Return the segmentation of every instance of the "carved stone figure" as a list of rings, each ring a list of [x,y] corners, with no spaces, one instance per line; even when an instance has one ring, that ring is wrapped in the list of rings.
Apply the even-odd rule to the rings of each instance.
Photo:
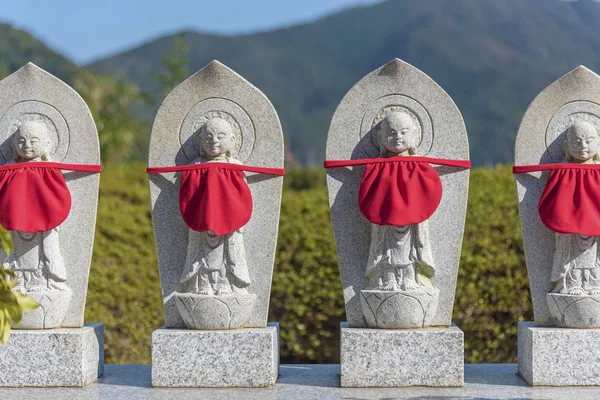
[[[539,327],[600,328],[600,237],[598,233],[596,190],[600,144],[600,109],[597,89],[600,79],[597,74],[581,65],[542,91],[531,104],[521,122],[515,145],[515,175],[519,200],[519,212],[533,306],[535,325]],[[531,328],[519,326],[521,342],[521,330]],[[534,351],[528,347],[524,352]],[[526,346],[535,346],[530,341]]]
[[[600,295],[600,270],[598,248],[600,237],[571,234],[556,233],[556,246],[551,280],[555,286],[553,292],[574,295]],[[596,164],[598,160],[598,151],[600,147],[600,136],[595,126],[587,121],[576,121],[568,129],[564,145],[566,162],[586,164]]]
[[[427,220],[421,223],[405,226],[382,225],[372,224],[371,229],[371,242],[369,254],[369,263],[366,270],[366,277],[370,283],[369,289],[374,289],[387,291],[412,290],[422,286],[432,287],[431,280],[434,273],[434,264],[431,252]],[[394,156],[406,156],[415,155],[418,142],[418,126],[408,112],[395,111],[388,114],[381,122],[381,127],[376,135],[376,141],[383,157]]]
[[[179,288],[179,293],[195,293],[205,295],[229,295],[233,293],[248,294],[247,288],[250,283],[245,251],[243,233],[243,227],[233,232],[225,235],[215,235],[212,231],[198,232],[190,230],[185,264]],[[195,144],[200,156],[191,163],[222,162],[238,164],[243,164],[231,156],[232,146],[235,140],[234,132],[230,123],[225,119],[214,117],[208,120],[200,129],[195,138]]]
[[[180,84],[167,96],[157,112],[151,133],[149,153],[149,182],[155,242],[160,273],[166,329],[229,330],[244,328],[266,328],[277,237],[283,168],[283,136],[277,114],[266,96],[235,72],[217,61],[213,61]],[[191,337],[213,337],[209,332],[190,332]],[[198,376],[196,367],[193,372],[194,377],[211,375],[214,369]],[[173,353],[165,350],[165,358]],[[204,385],[209,381],[198,378]],[[216,365],[210,360],[205,365]]]
[[[463,333],[451,321],[465,220],[469,177],[468,140],[461,114],[448,94],[426,74],[401,60],[394,59],[362,78],[344,97],[333,115],[328,133],[325,165],[332,223],[347,320],[341,327],[340,354],[340,385],[346,387],[461,386],[464,380],[463,355]]]
[[[19,285],[14,289],[23,293],[30,292],[52,291],[56,290],[65,291],[69,290],[65,283],[67,279],[64,259],[60,250],[59,226],[49,231],[34,233],[15,231],[10,232],[13,243],[14,250],[5,263],[6,267],[14,271],[19,281]],[[15,162],[39,162],[48,161],[48,151],[50,144],[48,128],[42,121],[26,120],[21,123],[12,140],[13,155]]]

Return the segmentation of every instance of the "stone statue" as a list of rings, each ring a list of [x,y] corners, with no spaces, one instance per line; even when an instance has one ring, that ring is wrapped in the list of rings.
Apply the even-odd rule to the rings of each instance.
[[[215,235],[212,231],[198,232],[190,229],[185,263],[179,286],[178,292],[205,295],[217,295],[248,294],[247,288],[250,284],[244,244],[243,227],[231,233],[223,235]],[[235,140],[235,134],[230,122],[223,118],[213,117],[208,119],[196,134],[195,141],[196,149],[201,155],[191,163],[200,163],[215,162],[241,164],[241,162],[232,157],[232,151]]]
[[[600,295],[600,263],[598,251],[600,237],[575,234],[569,234],[555,233],[555,244],[556,242],[551,280],[555,286],[553,293],[576,295]],[[568,128],[564,146],[565,156],[565,162],[585,164],[596,164],[598,160],[598,152],[600,148],[600,136],[595,126],[589,122],[577,121]]]
[[[6,260],[5,266],[14,271],[20,283],[13,289],[24,293],[31,292],[58,291],[69,291],[65,283],[67,279],[64,259],[60,250],[59,227],[47,231],[43,232],[28,232],[14,231],[10,232],[14,247],[13,252]],[[50,138],[48,128],[42,121],[34,120],[26,120],[21,123],[12,140],[13,157],[15,162],[38,162],[49,161],[48,152],[50,148]]]
[[[372,224],[371,231],[371,241],[366,276],[369,283],[368,289],[388,291],[403,291],[412,290],[422,287],[432,287],[432,280],[435,270],[430,245],[428,226],[427,221],[417,224],[402,226],[382,225]],[[408,156],[415,155],[418,139],[418,124],[408,112],[398,111],[392,111],[381,122],[380,128],[375,137],[381,157]]]

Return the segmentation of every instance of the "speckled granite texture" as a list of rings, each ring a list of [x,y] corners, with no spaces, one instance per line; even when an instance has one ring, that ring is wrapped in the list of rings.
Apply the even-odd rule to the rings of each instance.
[[[530,385],[539,386],[600,386],[600,329],[583,329],[548,327],[538,327],[532,322],[523,322],[518,324],[518,365],[519,373]]]
[[[348,328],[346,323],[341,323],[341,387],[392,387],[415,386],[434,386],[439,387],[462,386],[464,382],[464,333],[454,325],[450,327],[411,329],[380,329]]]
[[[104,325],[100,323],[88,323],[82,328],[67,328],[43,330],[13,330],[8,343],[4,346],[0,345],[0,386],[5,387],[83,387],[95,381],[104,371]],[[0,398],[7,399],[14,396],[4,396],[0,394]]]
[[[274,385],[277,379],[279,363],[279,323],[269,323],[266,328],[251,328],[232,330],[218,330],[212,331],[171,329],[161,328],[152,334],[152,386],[157,387],[266,387]]]

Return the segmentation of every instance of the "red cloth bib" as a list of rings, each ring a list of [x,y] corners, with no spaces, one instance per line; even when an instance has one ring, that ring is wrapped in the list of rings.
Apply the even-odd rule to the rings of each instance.
[[[60,169],[76,170],[90,172],[100,172],[100,166],[92,165],[78,165],[47,162],[23,162],[0,166],[0,224],[6,229],[10,231],[16,230],[24,232],[42,232],[50,230],[60,225],[68,217],[71,207],[71,195]]]
[[[371,222],[378,225],[387,225],[402,226],[419,223],[428,219],[435,211],[440,203],[442,195],[442,185],[439,175],[429,163],[465,168],[470,168],[470,162],[465,160],[449,160],[412,156],[340,161],[325,161],[325,168],[366,165],[365,171],[360,185],[358,203],[361,213]]]
[[[254,167],[235,164],[215,162],[181,166],[149,168],[147,170],[149,174],[168,172],[182,172],[179,201],[180,209],[183,220],[190,229],[201,232],[210,230],[217,235],[223,235],[231,233],[247,224],[251,217],[253,205],[251,192],[244,178],[244,171],[280,175],[284,175],[284,169]]]
[[[513,173],[521,173],[550,170],[548,179],[538,205],[539,216],[544,225],[555,232],[569,234],[579,234],[589,236],[600,236],[600,165],[588,164],[564,164],[560,163],[535,166],[514,166]]]

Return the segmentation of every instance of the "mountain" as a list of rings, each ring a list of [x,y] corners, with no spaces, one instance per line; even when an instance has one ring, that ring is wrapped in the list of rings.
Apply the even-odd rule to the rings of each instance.
[[[0,70],[5,69],[5,72],[11,73],[17,70],[30,61],[43,68],[54,75],[63,80],[68,80],[78,68],[75,64],[63,56],[47,47],[43,42],[35,38],[26,32],[15,28],[8,24],[0,23]]]
[[[303,163],[320,163],[323,159],[329,120],[342,96],[364,75],[395,57],[403,59],[431,76],[453,97],[465,119],[470,138],[472,160],[476,166],[512,161],[514,140],[520,119],[534,96],[547,85],[581,63],[600,72],[600,5],[591,0],[568,2],[556,0],[389,0],[375,5],[352,8],[309,23],[252,35],[224,36],[189,31],[183,33],[190,46],[190,71],[196,71],[212,60],[218,59],[244,76],[269,96],[279,113],[292,153]],[[111,57],[90,64],[86,67],[100,74],[115,73],[119,78],[131,80],[160,99],[160,90],[155,75],[173,40],[173,36],[165,36]]]

